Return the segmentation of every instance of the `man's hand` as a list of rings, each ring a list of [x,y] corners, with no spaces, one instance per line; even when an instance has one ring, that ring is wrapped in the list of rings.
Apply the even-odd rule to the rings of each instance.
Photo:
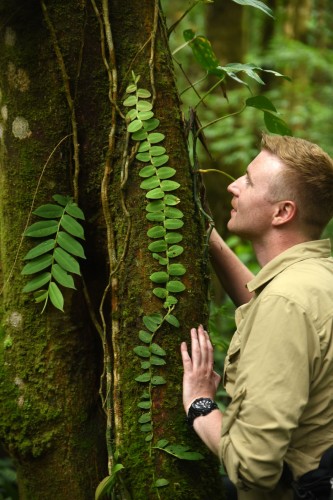
[[[201,397],[206,397],[214,399],[218,385],[219,385],[221,378],[213,369],[214,362],[213,355],[213,348],[207,332],[203,328],[201,324],[198,329],[191,329],[191,358],[185,342],[181,343],[181,351],[184,370],[183,383],[183,403],[186,414],[187,414],[189,407],[194,400]]]

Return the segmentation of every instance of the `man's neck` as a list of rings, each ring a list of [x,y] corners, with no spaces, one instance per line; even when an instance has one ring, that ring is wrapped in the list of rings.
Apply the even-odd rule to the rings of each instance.
[[[259,264],[262,267],[284,251],[298,244],[303,243],[310,240],[310,238],[301,233],[295,234],[296,233],[291,234],[284,232],[279,232],[267,238],[255,241],[252,241],[253,248],[257,258]]]

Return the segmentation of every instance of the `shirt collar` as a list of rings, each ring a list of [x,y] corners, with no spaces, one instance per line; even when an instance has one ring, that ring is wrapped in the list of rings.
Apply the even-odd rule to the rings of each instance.
[[[298,244],[293,246],[280,254],[265,265],[259,272],[247,285],[249,292],[252,292],[264,285],[278,274],[294,263],[311,258],[326,258],[331,256],[331,243],[329,239],[324,240],[316,240]]]

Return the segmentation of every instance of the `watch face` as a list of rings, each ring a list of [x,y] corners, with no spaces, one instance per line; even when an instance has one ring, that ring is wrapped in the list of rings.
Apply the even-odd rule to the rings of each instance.
[[[193,404],[193,408],[200,411],[201,410],[211,409],[212,404],[216,404],[211,399],[207,398],[203,398],[196,400]]]

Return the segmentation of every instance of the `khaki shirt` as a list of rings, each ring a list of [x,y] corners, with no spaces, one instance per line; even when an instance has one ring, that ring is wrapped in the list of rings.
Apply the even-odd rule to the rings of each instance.
[[[220,457],[231,480],[236,484],[239,500],[292,500],[291,490],[279,483],[284,461],[288,463],[295,478],[316,467],[324,451],[333,443],[333,260],[330,256],[330,240],[318,240],[295,245],[269,262],[248,285],[248,290],[256,293],[249,303],[238,308],[236,312],[236,331],[231,342],[226,359],[224,373],[224,385],[232,400],[223,417]]]

